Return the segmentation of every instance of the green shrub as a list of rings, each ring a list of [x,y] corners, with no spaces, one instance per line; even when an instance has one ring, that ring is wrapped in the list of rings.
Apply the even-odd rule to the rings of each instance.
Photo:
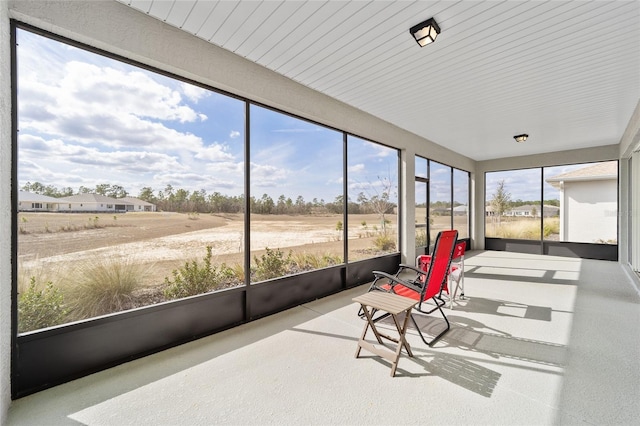
[[[291,251],[285,259],[283,252],[279,249],[273,250],[265,247],[266,253],[259,258],[254,256],[255,267],[254,265],[253,270],[255,280],[260,281],[266,280],[286,275],[288,274],[291,266],[292,266]]]
[[[375,238],[374,243],[375,247],[379,250],[385,252],[395,249],[396,245],[394,237],[392,235],[385,233],[381,233]]]
[[[38,288],[35,277],[31,277],[27,290],[18,296],[18,330],[20,333],[48,327],[64,323],[67,312],[64,306],[64,298],[59,289],[55,288],[52,282],[48,281],[43,289]]]
[[[203,265],[199,264],[196,260],[186,262],[181,268],[172,271],[173,281],[165,276],[165,287],[164,292],[166,298],[173,299],[182,298],[210,292],[232,281],[238,274],[237,268],[233,269],[228,267],[223,263],[217,267],[211,264],[212,250],[212,246],[206,246],[207,253],[203,260]]]
[[[422,229],[416,231],[415,240],[415,246],[418,247],[423,247],[427,245],[427,237],[426,230]]]
[[[319,255],[307,253],[296,253],[291,257],[291,262],[298,270],[303,271],[318,269],[336,265],[342,263],[342,256],[328,253],[323,255]]]
[[[70,283],[68,293],[72,318],[77,319],[88,318],[129,309],[132,305],[134,291],[141,287],[144,273],[139,266],[128,260],[109,258],[102,258],[91,262],[87,262],[79,266],[74,276],[74,282]]]

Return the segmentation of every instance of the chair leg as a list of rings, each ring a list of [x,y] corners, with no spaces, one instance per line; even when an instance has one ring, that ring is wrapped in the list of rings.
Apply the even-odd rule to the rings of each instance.
[[[436,302],[437,308],[442,315],[446,323],[446,328],[436,336],[430,341],[426,340],[415,319],[412,314],[410,315],[413,323],[417,330],[419,335],[424,343],[431,347],[447,332],[448,332],[450,328],[450,324],[446,316],[442,310],[441,305]],[[433,312],[435,310],[429,312]]]

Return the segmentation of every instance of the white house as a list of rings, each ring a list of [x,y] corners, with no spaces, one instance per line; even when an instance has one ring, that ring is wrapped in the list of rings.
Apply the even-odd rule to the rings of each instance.
[[[599,163],[546,179],[549,184],[560,190],[560,241],[595,243],[600,242],[617,242],[617,182],[618,174],[616,161]]]
[[[153,212],[157,211],[156,205],[134,197],[113,198],[93,193],[78,194],[72,196],[57,198],[24,191],[19,191],[19,201],[18,210],[26,212],[138,212]]]
[[[119,202],[126,203],[126,211],[143,212],[154,212],[158,210],[155,205],[146,201],[133,197],[125,197],[118,199]]]
[[[504,213],[504,216],[523,217],[539,218],[541,216],[540,205],[522,205],[509,210]],[[543,205],[543,213],[544,217],[553,217],[559,215],[559,207],[554,206],[550,205]]]
[[[117,199],[101,195],[90,193],[86,193],[65,197],[58,198],[59,206],[58,211],[65,212],[123,212],[127,211],[127,207],[131,203],[124,202],[120,199]]]
[[[60,200],[56,198],[40,194],[33,193],[25,191],[19,191],[18,196],[18,211],[42,212],[57,211],[59,206]]]

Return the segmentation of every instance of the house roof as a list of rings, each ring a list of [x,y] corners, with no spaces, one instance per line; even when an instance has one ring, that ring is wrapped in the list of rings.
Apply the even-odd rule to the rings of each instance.
[[[93,193],[86,193],[82,194],[77,194],[72,196],[64,197],[57,200],[62,200],[66,202],[83,203],[98,203],[121,204],[129,204],[131,203],[124,202],[119,199],[109,197]]]
[[[19,191],[18,198],[19,202],[37,202],[56,203],[60,202],[60,199],[40,194],[28,192],[29,191]]]
[[[124,197],[118,199],[118,203],[120,204],[124,203],[128,203],[136,205],[150,206],[154,206],[154,204],[140,199],[135,197]]]
[[[546,182],[550,183],[552,186],[559,189],[561,182],[574,181],[614,180],[617,179],[618,173],[618,165],[617,161],[609,161],[594,164],[546,179]]]

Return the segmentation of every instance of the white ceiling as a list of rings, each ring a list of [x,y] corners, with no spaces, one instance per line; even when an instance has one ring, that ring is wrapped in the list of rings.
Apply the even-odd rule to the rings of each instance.
[[[476,160],[480,160],[613,144],[618,144],[640,98],[640,1],[238,1],[182,0],[119,0],[133,8],[213,43],[300,83]],[[442,31],[435,43],[421,49],[410,35],[409,27],[434,16]],[[512,136],[527,132],[531,137],[523,144],[517,144]]]

